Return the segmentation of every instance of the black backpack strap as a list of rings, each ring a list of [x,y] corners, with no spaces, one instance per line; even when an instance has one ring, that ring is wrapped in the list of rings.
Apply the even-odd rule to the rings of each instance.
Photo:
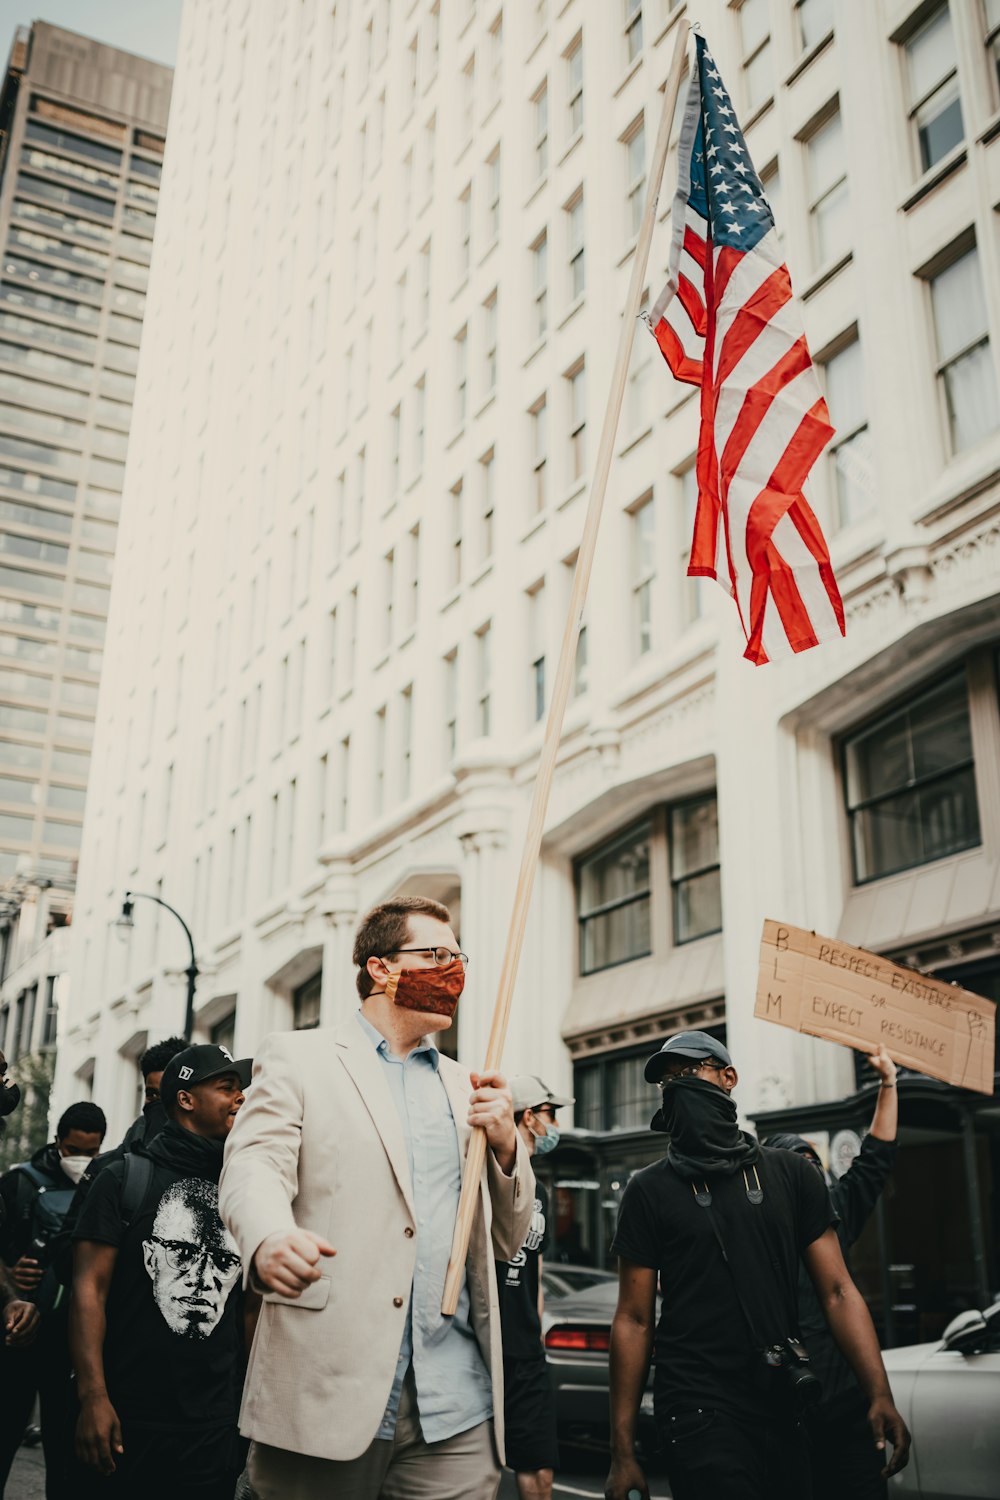
[[[153,1172],[153,1161],[147,1156],[129,1152],[124,1156],[123,1165],[122,1184],[119,1209],[123,1226],[128,1229],[141,1210],[152,1182]]]

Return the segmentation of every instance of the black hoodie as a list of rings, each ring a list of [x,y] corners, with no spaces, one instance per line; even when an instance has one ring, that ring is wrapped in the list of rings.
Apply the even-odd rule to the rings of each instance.
[[[213,1431],[222,1471],[229,1466],[229,1436],[235,1443],[239,1393],[243,1375],[241,1263],[237,1245],[218,1217],[218,1187],[224,1143],[202,1138],[171,1122],[147,1145],[133,1145],[133,1154],[152,1163],[152,1175],[145,1199],[127,1227],[122,1221],[121,1196],[124,1162],[113,1163],[95,1180],[75,1226],[74,1239],[110,1244],[119,1249],[108,1298],[104,1361],[109,1396],[128,1434],[128,1426],[172,1431],[170,1457],[203,1452],[207,1432]]]

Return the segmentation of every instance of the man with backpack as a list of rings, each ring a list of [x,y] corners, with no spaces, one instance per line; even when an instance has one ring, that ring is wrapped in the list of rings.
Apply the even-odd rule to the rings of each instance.
[[[86,1469],[76,1493],[80,1500],[91,1494],[139,1500],[231,1500],[242,1462],[236,1421],[245,1364],[242,1271],[239,1249],[218,1215],[218,1188],[223,1145],[244,1098],[251,1071],[251,1060],[235,1060],[225,1048],[209,1044],[187,1047],[164,1067],[158,1091],[169,1122],[149,1144],[140,1144],[96,1177],[74,1230],[74,1274],[69,1332],[80,1403],[76,1451]]]
[[[52,1268],[50,1247],[56,1241],[81,1176],[100,1149],[107,1125],[102,1109],[87,1100],[71,1105],[59,1120],[54,1141],[35,1152],[30,1161],[13,1166],[0,1180],[3,1228],[0,1232],[0,1257],[20,1295],[37,1306],[41,1319],[37,1340],[29,1347],[11,1345],[0,1348],[0,1386],[5,1394],[0,1406],[0,1498],[37,1394],[40,1400],[47,1500],[61,1500],[68,1492],[68,1458],[73,1422],[73,1397],[67,1335],[67,1297]]]

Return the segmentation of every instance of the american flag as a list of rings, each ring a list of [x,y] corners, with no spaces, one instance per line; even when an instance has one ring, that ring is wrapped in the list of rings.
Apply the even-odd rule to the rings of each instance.
[[[843,606],[820,525],[801,491],[809,471],[833,434],[765,194],[752,163],[730,99],[703,37],[696,34],[696,58],[681,128],[668,283],[645,319],[676,379],[701,386],[701,414],[697,461],[698,500],[688,574],[716,578],[735,598],[747,643],[745,656],[757,665],[845,634]]]

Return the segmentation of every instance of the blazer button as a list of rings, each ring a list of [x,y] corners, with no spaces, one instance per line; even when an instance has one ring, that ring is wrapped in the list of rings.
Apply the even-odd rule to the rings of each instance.
[[[404,1229],[404,1236],[411,1239],[414,1235],[414,1231],[412,1227],[408,1226]]]
[[[393,1297],[393,1303],[394,1307],[399,1308],[403,1307],[403,1298],[399,1296]]]

